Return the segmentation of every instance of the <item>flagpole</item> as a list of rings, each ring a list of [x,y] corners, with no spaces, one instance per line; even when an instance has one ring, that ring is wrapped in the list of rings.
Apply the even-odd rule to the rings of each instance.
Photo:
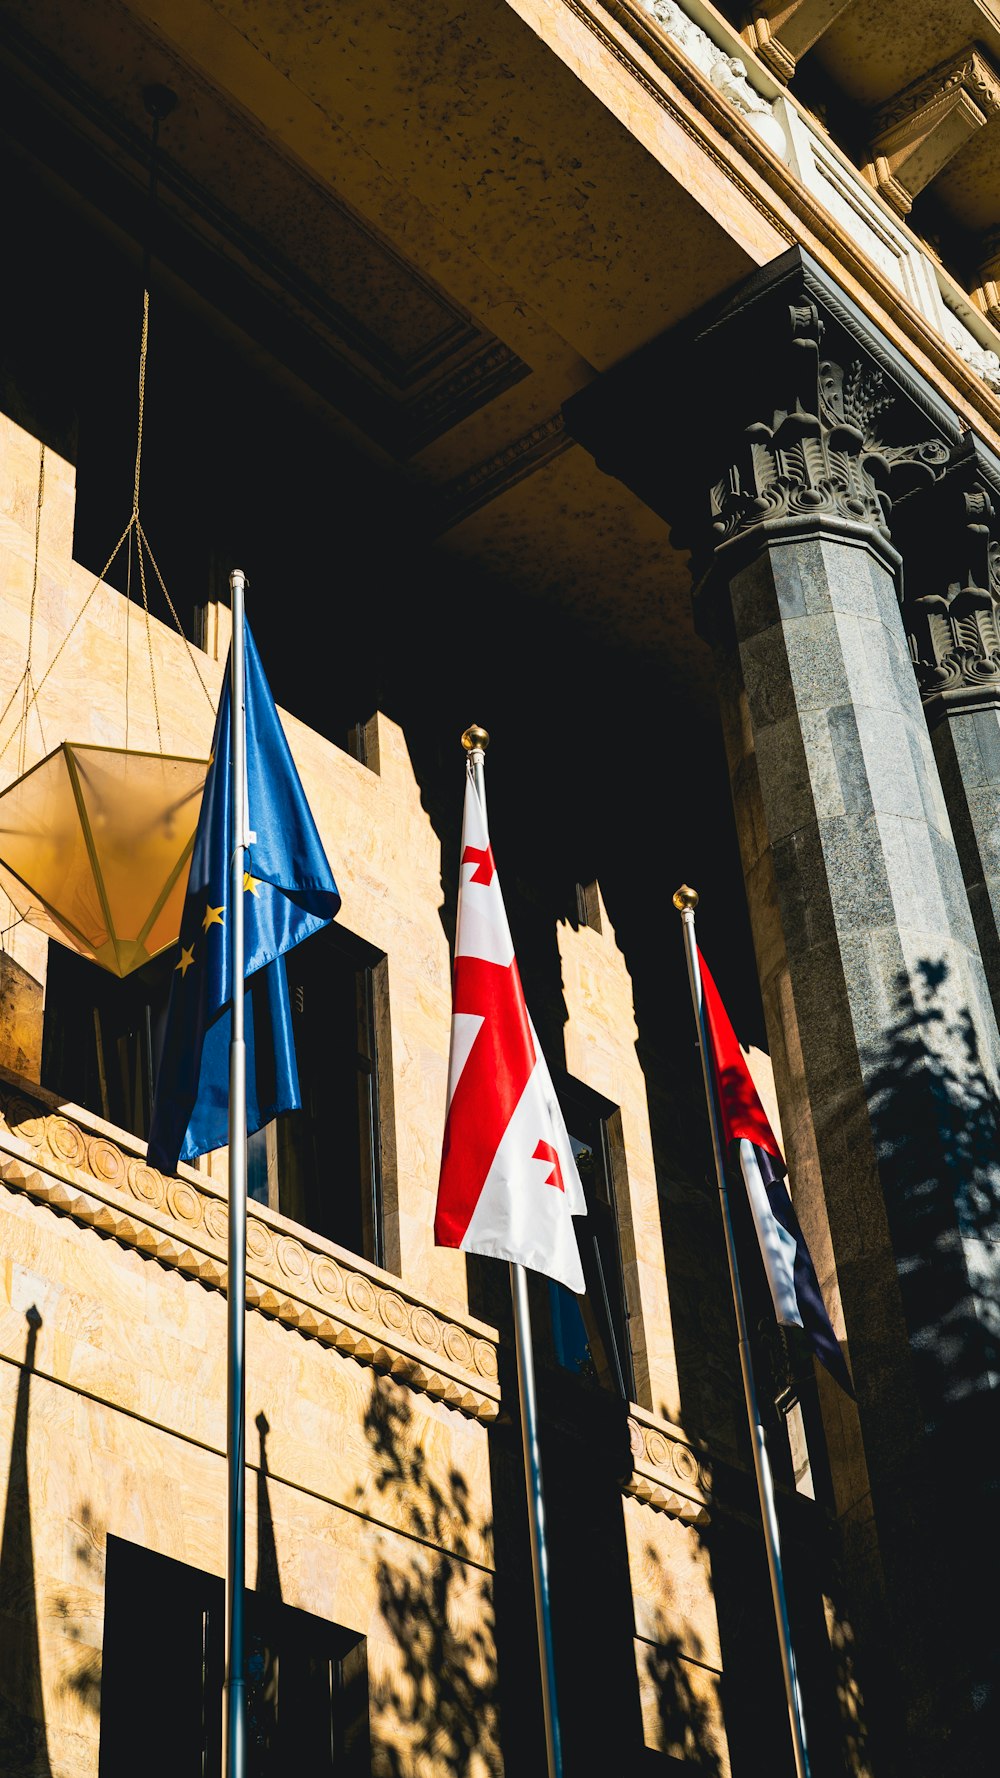
[[[247,806],[244,628],[245,573],[235,568],[230,575],[232,621],[231,664],[231,806],[234,813],[229,905],[230,981],[232,990],[229,1065],[229,1197],[227,1395],[227,1535],[224,1712],[224,1778],[246,1778],[246,1718],[244,1628],[245,1592],[245,1337],[247,1186],[246,1068],[244,1021],[244,890],[245,850],[249,836],[249,813]]]
[[[561,1778],[563,1773],[552,1633],[544,1500],[541,1467],[533,1349],[526,1271],[522,1265],[510,1262],[522,1441],[528,1493],[529,1525],[536,1621],[540,1662],[548,1778]],[[484,758],[490,735],[475,724],[461,735],[480,804],[486,811]]]
[[[690,988],[697,1029],[703,1080],[724,1229],[731,1285],[738,1330],[739,1354],[767,1557],[797,1778],[809,1778],[803,1711],[793,1651],[781,1562],[779,1533],[771,1471],[753,1377],[746,1318],[725,1176],[724,1153],[709,1058],[710,1052],[703,999],[701,972],[695,933],[695,911],[699,898],[696,891],[683,884],[673,895],[673,902],[681,917]]]

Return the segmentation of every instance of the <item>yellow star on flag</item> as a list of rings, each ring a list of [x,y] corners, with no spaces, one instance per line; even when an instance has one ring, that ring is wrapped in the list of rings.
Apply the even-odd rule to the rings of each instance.
[[[181,972],[183,978],[186,974],[188,968],[192,966],[194,959],[194,946],[187,948],[182,946],[180,959],[175,968]]]
[[[209,903],[206,907],[206,911],[203,920],[203,931],[207,931],[211,925],[216,924],[223,925],[223,916],[225,904],[222,904],[218,907],[214,907]]]
[[[253,877],[249,871],[244,871],[244,891],[252,894],[256,897],[258,887],[261,880]]]

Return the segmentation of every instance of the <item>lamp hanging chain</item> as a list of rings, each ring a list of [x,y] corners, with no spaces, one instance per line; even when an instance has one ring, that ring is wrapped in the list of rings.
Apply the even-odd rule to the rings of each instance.
[[[125,744],[128,748],[129,712],[129,644],[133,534],[140,575],[154,711],[159,751],[163,751],[150,613],[143,550],[147,554],[177,630],[210,709],[214,711],[215,703],[161,574],[140,521],[139,510],[149,324],[149,297],[152,213],[156,202],[159,114],[153,110],[148,195],[149,218],[142,256],[143,299],[138,378],[138,412],[132,507],[128,522],[36,686],[33,679],[32,664],[33,630],[38,588],[41,509],[44,497],[44,470],[45,448],[42,444],[36,519],[35,558],[29,626],[26,670],[0,715],[0,728],[20,695],[23,699],[20,718],[0,750],[0,762],[17,734],[19,738],[19,776],[25,771],[27,751],[27,720],[31,707],[37,705],[42,691],[124,545],[128,543],[125,632]],[[42,729],[43,754],[46,746]]]
[[[143,293],[143,309],[139,360],[137,437],[132,508],[130,527],[134,528],[145,624],[145,629],[158,747],[162,755],[163,749],[149,606],[143,550],[143,535],[139,517],[139,503],[144,417],[146,371],[148,343],[149,295],[148,278]],[[128,730],[128,677],[126,673],[126,735]],[[158,120],[154,119],[153,153],[154,163]],[[151,174],[151,194],[156,188]]]
[[[18,776],[24,773],[26,762],[28,719],[33,697],[33,637],[39,576],[41,519],[45,487],[45,446],[43,442],[40,446],[38,486],[36,504],[33,575],[29,614],[26,661],[23,677],[24,696],[18,753]],[[43,752],[45,751],[44,732],[41,728],[40,711],[38,717],[42,738]]]

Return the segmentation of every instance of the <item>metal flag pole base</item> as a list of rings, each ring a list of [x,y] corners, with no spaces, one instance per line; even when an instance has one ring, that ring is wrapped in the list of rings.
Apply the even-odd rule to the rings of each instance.
[[[779,1533],[770,1465],[755,1391],[744,1306],[725,1175],[724,1153],[712,1074],[694,917],[699,898],[697,892],[684,884],[673,895],[673,903],[681,916],[690,989],[697,1030],[705,1095],[709,1119],[739,1343],[739,1355],[768,1564],[797,1778],[810,1778],[802,1706],[793,1651],[781,1563]]]
[[[536,1618],[540,1660],[548,1778],[562,1778],[561,1742],[556,1694],[554,1658],[549,1597],[548,1567],[531,1328],[526,1273],[522,1265],[510,1263],[522,1439],[528,1496],[530,1537]]]
[[[245,1367],[247,1179],[246,1061],[244,1025],[244,939],[243,884],[249,821],[246,793],[246,737],[244,635],[244,572],[235,569],[230,576],[232,612],[231,674],[231,744],[233,840],[228,911],[232,993],[229,1074],[229,1221],[227,1316],[227,1540],[225,1674],[223,1701],[224,1778],[246,1778],[245,1609]]]

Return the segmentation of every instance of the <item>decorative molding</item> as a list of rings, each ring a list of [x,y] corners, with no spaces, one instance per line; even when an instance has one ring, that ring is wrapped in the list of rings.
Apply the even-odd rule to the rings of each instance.
[[[440,495],[440,517],[435,529],[436,534],[448,530],[573,447],[574,440],[566,433],[562,412],[548,417],[483,461],[450,482]]]
[[[949,343],[967,365],[995,391],[1000,393],[1000,356],[993,350],[983,347],[957,317],[949,315],[945,325],[945,333]],[[1000,317],[1000,305],[998,305],[998,317]]]
[[[774,116],[772,104],[757,92],[750,83],[745,63],[722,48],[673,0],[639,0],[643,8],[706,76],[715,90],[733,106],[772,149],[782,158],[786,156],[787,144],[781,125]]]
[[[861,171],[895,209],[906,216],[916,195],[929,184],[978,130],[1000,111],[1000,77],[979,49],[971,45],[896,95],[875,117],[869,158]]]
[[[412,455],[531,374],[530,368],[507,345],[485,333],[461,364],[445,373],[421,394],[411,398],[403,408],[404,421],[400,443],[408,455]]]
[[[798,62],[849,5],[851,0],[764,0],[755,6],[744,32],[747,43],[779,79],[786,83],[792,79]]]
[[[902,609],[913,662],[928,720],[932,727],[950,715],[985,706],[1000,709],[1000,494],[989,478],[975,443],[970,437],[954,452],[949,470],[937,485],[909,498],[900,509],[896,528],[904,554],[905,576]]]
[[[445,1317],[401,1286],[363,1267],[356,1259],[261,1207],[249,1216],[247,1235],[247,1306],[482,1422],[496,1419],[500,1401],[496,1342],[485,1328]],[[191,1170],[170,1178],[147,1166],[143,1155],[63,1114],[5,1079],[0,1082],[0,1180],[9,1188],[223,1293],[227,1283],[228,1210],[224,1200]]]
[[[623,1493],[687,1526],[701,1528],[709,1525],[711,1516],[708,1504],[710,1475],[706,1465],[689,1443],[682,1440],[673,1429],[630,1404],[628,1432],[633,1469],[620,1482]]]

